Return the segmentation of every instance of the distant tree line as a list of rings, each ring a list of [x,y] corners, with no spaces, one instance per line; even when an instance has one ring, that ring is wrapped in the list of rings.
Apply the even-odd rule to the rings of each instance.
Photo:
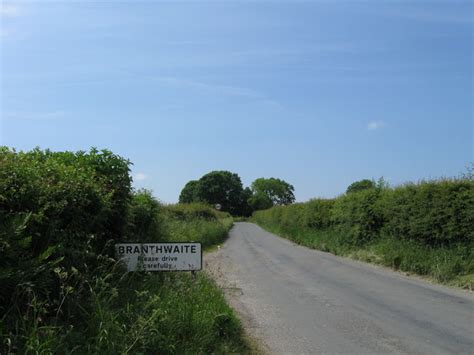
[[[220,204],[222,211],[231,213],[232,215],[249,216],[255,211],[269,208],[278,205],[287,205],[291,204],[295,201],[294,192],[294,187],[290,184],[283,180],[275,178],[258,178],[252,183],[250,187],[244,187],[240,178],[237,174],[227,171],[213,171],[204,175],[198,180],[191,180],[185,185],[180,194],[179,203],[185,203],[202,202],[214,205]]]

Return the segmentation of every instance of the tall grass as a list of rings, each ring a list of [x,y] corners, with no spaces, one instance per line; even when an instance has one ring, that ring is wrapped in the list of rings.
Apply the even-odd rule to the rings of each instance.
[[[55,308],[56,314],[51,314],[50,306],[40,300],[31,292],[26,311],[17,308],[9,311],[9,324],[2,318],[1,336],[3,352],[8,353],[24,352],[43,353],[87,353],[96,354],[159,353],[167,354],[246,353],[250,351],[243,337],[242,328],[232,309],[227,305],[220,289],[205,274],[200,274],[195,278],[186,273],[126,273],[121,265],[109,258],[102,260],[100,269],[83,284],[88,297],[82,301],[76,297],[69,281],[75,277],[62,268],[56,270],[65,287],[63,296],[74,298],[77,303],[76,309],[63,310],[59,307]],[[191,214],[186,221],[175,218],[172,212],[163,207],[162,230],[167,232],[161,236],[161,241],[195,241],[207,246],[223,241],[231,224],[227,215],[205,219]],[[185,205],[179,209],[188,209]]]
[[[166,208],[168,216],[166,220],[169,233],[167,237],[168,241],[200,242],[203,248],[207,248],[220,243],[226,238],[228,231],[233,224],[233,219],[231,215],[227,213],[214,210],[205,205],[193,203],[188,205],[173,205]]]
[[[114,242],[127,242],[197,241],[206,247],[223,240],[232,223],[230,216],[203,205],[162,206],[148,191],[132,191],[128,161],[107,151],[53,153],[49,151],[16,152],[7,148],[0,149],[0,335],[0,353],[70,354],[75,353],[99,354],[154,353],[172,354],[191,353],[244,353],[248,351],[239,322],[216,285],[202,274],[195,278],[183,273],[156,274],[143,272],[127,273],[124,267],[113,258]]]

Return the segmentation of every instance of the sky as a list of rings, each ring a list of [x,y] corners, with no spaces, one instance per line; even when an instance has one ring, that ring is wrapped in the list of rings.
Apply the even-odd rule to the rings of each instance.
[[[0,1],[0,144],[19,150],[29,150],[37,146],[54,150],[108,149],[131,160],[135,187],[151,189],[156,197],[167,203],[175,203],[184,184],[213,170],[228,170],[239,174],[246,187],[258,177],[278,177],[294,185],[297,201],[340,195],[354,180],[384,178],[392,185],[440,177],[460,176],[474,159],[473,92],[473,6],[471,1],[336,1],[155,1],[151,0],[115,1]]]

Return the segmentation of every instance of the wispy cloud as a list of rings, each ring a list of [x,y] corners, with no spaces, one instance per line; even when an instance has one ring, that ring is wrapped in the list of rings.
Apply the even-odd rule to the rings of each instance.
[[[161,82],[180,87],[185,87],[197,89],[204,91],[220,92],[220,93],[232,96],[239,96],[256,99],[260,99],[265,98],[265,95],[251,89],[233,86],[214,84],[205,83],[191,80],[183,79],[172,77],[161,77],[156,79]]]
[[[54,120],[62,118],[66,116],[66,113],[63,111],[38,112],[26,111],[6,111],[1,113],[2,118],[10,119],[27,120],[39,121],[46,120]]]
[[[11,4],[7,3],[0,3],[0,17],[14,17],[20,15],[21,12],[19,7],[16,5]]]
[[[136,173],[134,174],[133,175],[133,180],[138,181],[143,181],[149,178],[150,177],[146,174],[142,173]]]
[[[188,88],[197,90],[203,93],[207,93],[230,96],[247,98],[248,99],[257,100],[263,104],[271,106],[275,108],[282,108],[282,105],[278,102],[270,98],[266,95],[258,91],[251,89],[242,87],[227,85],[213,84],[190,80],[173,77],[157,77],[156,80],[163,83],[178,87]]]
[[[385,122],[381,121],[372,121],[368,123],[367,128],[368,130],[372,131],[380,129],[386,126]]]

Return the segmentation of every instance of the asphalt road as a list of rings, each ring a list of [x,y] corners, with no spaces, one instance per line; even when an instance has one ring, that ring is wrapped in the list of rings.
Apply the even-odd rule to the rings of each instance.
[[[474,295],[470,293],[436,285],[376,266],[353,261],[303,247],[269,233],[252,223],[236,223],[228,240],[218,253],[219,271],[227,281],[227,291],[234,299],[233,305],[248,319],[244,321],[252,334],[264,342],[271,353],[280,354],[365,354],[398,353],[419,354],[474,354]]]

